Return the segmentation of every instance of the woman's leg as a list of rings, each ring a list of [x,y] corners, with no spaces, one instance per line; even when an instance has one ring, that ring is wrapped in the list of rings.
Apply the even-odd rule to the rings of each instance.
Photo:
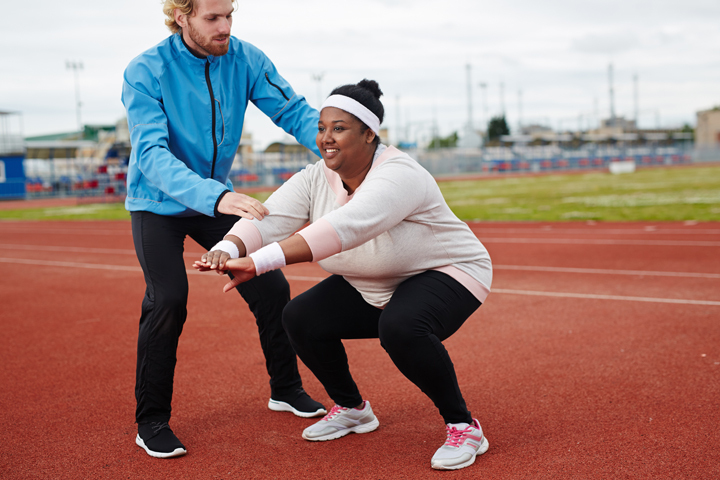
[[[361,404],[363,399],[350,373],[347,358],[342,339],[378,338],[377,325],[381,310],[368,304],[357,291],[340,276],[333,275],[290,301],[283,312],[283,324],[297,355],[320,381],[333,401],[342,407],[353,408]]]
[[[450,276],[437,271],[426,271],[407,280],[398,287],[391,300],[382,312],[379,323],[379,335],[382,345],[400,371],[432,400],[447,423],[472,423],[472,418],[460,391],[453,364],[442,342],[460,328],[466,319],[480,306],[480,302],[464,287]]]

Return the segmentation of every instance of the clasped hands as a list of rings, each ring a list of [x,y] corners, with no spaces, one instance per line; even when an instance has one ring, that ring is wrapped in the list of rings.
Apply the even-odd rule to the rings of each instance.
[[[213,271],[213,270],[222,275],[231,273],[231,280],[223,288],[223,292],[227,292],[239,285],[255,277],[256,273],[255,265],[251,258],[247,257],[231,259],[229,253],[219,250],[216,250],[205,253],[200,260],[194,262],[193,267],[200,272]]]

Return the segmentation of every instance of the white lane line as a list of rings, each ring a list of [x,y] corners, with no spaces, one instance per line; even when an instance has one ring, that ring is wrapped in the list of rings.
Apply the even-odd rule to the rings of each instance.
[[[628,245],[651,246],[688,246],[711,247],[716,247],[720,246],[720,242],[716,241],[692,241],[670,240],[622,240],[600,239],[569,239],[547,238],[495,238],[478,235],[478,237],[483,244],[492,243],[538,244],[562,244],[585,245]]]
[[[0,244],[0,249],[17,250],[53,251],[58,252],[89,253],[116,254],[131,254],[135,255],[135,251],[128,249],[113,249],[84,247],[60,246],[40,245],[29,245],[7,244]]]
[[[493,269],[498,270],[531,271],[568,273],[596,274],[619,275],[646,276],[680,277],[720,279],[720,274],[710,273],[674,272],[631,270],[599,269],[564,267],[534,266],[510,265],[493,265]]]
[[[639,270],[622,270],[561,267],[540,266],[498,265],[497,264],[492,267],[497,270],[536,271],[571,273],[597,274],[620,275],[647,276],[683,277],[694,278],[720,278],[720,274],[708,273],[680,272],[647,271]],[[128,249],[110,249],[83,247],[25,245],[7,244],[0,244],[0,249],[19,250],[29,250],[78,253],[117,254],[126,254],[135,255],[135,251]],[[189,258],[199,258],[203,252],[184,252],[184,257]]]
[[[647,297],[569,293],[504,289],[494,288],[491,293],[553,297],[558,298],[597,299],[606,300],[629,301],[641,302],[697,305],[720,306],[720,301],[712,301]],[[52,266],[122,271],[141,272],[141,268],[137,266],[125,266],[52,261],[32,260],[23,260],[21,264],[33,265]],[[318,282],[326,279],[323,277],[295,276],[289,275],[285,277],[289,280]],[[0,258],[0,263],[18,263],[18,259],[6,258]],[[205,276],[211,279],[211,276],[194,270],[186,270],[188,274]]]
[[[56,246],[38,245],[0,244],[0,249],[15,250],[23,250],[46,251],[62,252],[83,253],[112,254],[127,254],[134,255],[136,254],[135,250],[127,249],[108,249],[88,247]],[[205,251],[191,252],[193,251],[184,251],[184,257],[189,258],[200,258]]]
[[[4,225],[1,221],[0,223],[0,229],[2,233],[34,233],[46,235],[49,234],[90,235],[111,235],[115,236],[120,235],[131,235],[131,230],[129,225],[127,229],[104,229],[106,230],[85,228],[77,229],[63,229],[43,228],[41,223],[39,222],[37,228],[20,227]]]
[[[720,229],[676,229],[648,228],[646,227],[634,229],[596,229],[592,228],[582,229],[574,229],[547,227],[507,228],[496,228],[480,223],[467,222],[472,230],[477,233],[504,234],[512,234],[516,233],[527,234],[549,233],[554,234],[589,235],[697,235],[720,235]]]
[[[35,265],[91,269],[102,270],[123,271],[143,273],[141,267],[137,266],[132,266],[114,265],[59,261],[11,258],[0,258],[0,263],[8,263],[17,264],[17,266],[30,265]],[[298,276],[286,275],[287,280],[306,281],[318,282],[325,279],[325,277],[318,277]],[[192,269],[186,269],[186,273],[192,275],[202,275],[209,278],[213,278],[206,272],[202,272]]]
[[[53,266],[75,268],[81,268],[107,270],[122,271],[143,272],[139,266],[127,266],[117,265],[97,264],[74,262],[29,259],[23,258],[0,258],[0,263],[11,263],[21,267],[25,265],[32,265]]]
[[[623,296],[613,295],[583,294],[568,293],[558,292],[534,291],[504,289],[492,289],[492,293],[540,296],[564,298],[593,299],[607,300],[630,301],[656,303],[685,304],[690,305],[699,305],[720,306],[720,301],[691,300],[685,299],[676,299],[649,297]]]

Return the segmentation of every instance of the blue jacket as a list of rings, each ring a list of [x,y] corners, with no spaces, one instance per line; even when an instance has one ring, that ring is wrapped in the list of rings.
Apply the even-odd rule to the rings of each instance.
[[[319,114],[300,96],[294,93],[288,82],[279,75],[275,67],[261,50],[232,36],[226,56],[198,58],[187,49],[179,34],[175,34],[134,59],[125,70],[122,97],[127,113],[132,149],[128,168],[126,208],[130,211],[148,211],[168,216],[218,215],[217,206],[224,193],[234,190],[228,176],[240,141],[247,104],[251,101],[278,125],[319,156],[315,141]]]

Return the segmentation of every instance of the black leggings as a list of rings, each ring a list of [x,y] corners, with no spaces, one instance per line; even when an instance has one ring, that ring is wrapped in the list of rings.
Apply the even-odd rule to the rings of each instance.
[[[468,317],[480,306],[480,302],[464,287],[449,275],[435,271],[426,271],[401,283],[384,309],[373,307],[341,276],[332,276],[290,301],[283,311],[283,324],[290,338],[290,342],[300,358],[322,383],[331,399],[337,404],[346,407],[356,407],[363,399],[350,373],[347,358],[341,339],[379,338],[382,345],[400,371],[432,400],[446,423],[472,422],[472,418],[460,391],[454,368],[447,351],[441,342],[457,331]]]

